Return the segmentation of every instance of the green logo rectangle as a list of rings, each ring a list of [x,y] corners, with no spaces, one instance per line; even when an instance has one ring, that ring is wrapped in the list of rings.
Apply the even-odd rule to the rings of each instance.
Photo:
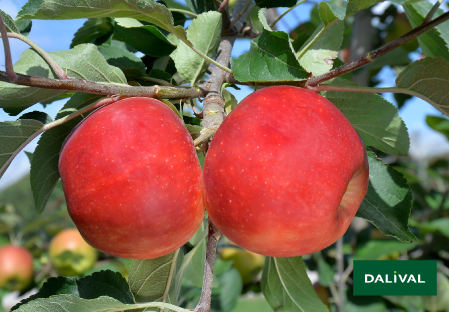
[[[430,296],[437,296],[437,261],[433,260],[397,260],[393,261],[381,260],[354,260],[353,265],[353,295],[360,296],[401,295],[411,296],[415,295]]]

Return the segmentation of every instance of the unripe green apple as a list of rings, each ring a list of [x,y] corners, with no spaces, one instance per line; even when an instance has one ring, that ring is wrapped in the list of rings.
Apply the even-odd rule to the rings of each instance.
[[[60,275],[73,276],[81,274],[92,267],[97,260],[97,250],[87,244],[80,234],[77,229],[66,229],[57,234],[52,240],[49,247],[49,254],[50,260],[53,266]]]
[[[357,133],[345,116],[327,99],[309,90],[287,86],[276,86],[262,89],[246,97],[226,118],[216,133],[205,158],[203,179],[206,209],[211,220],[222,233],[233,242],[246,249],[262,255],[278,257],[290,257],[313,253],[330,245],[339,239],[348,228],[367,192],[369,171],[365,147]]]
[[[263,269],[265,258],[264,256],[254,253],[244,249],[233,247],[226,247],[220,250],[220,255],[221,259],[225,260],[229,260],[233,261],[233,265],[239,272],[242,278],[244,284],[250,283],[259,273]]]
[[[202,197],[202,178],[201,169],[192,138],[178,116],[166,105],[160,101],[148,98],[127,98],[93,112],[74,130],[63,145],[59,161],[59,169],[70,216],[83,237],[90,245],[106,253],[123,258],[146,259],[161,257],[174,251],[182,246],[195,234],[204,217],[204,209]]]
[[[11,291],[17,290],[21,291],[27,288],[33,279],[33,258],[29,251],[23,247],[12,245],[7,245],[0,248],[0,288],[5,288]]]

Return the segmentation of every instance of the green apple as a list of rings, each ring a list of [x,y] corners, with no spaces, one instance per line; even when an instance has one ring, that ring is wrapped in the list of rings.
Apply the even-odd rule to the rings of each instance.
[[[50,260],[53,266],[60,275],[73,276],[82,274],[85,271],[91,268],[95,263],[97,259],[97,250],[87,244],[80,234],[77,229],[66,229],[57,234],[50,243],[49,250],[49,254]]]
[[[233,266],[237,269],[241,276],[244,284],[250,283],[259,273],[262,269],[264,265],[264,256],[251,252],[247,250],[236,247],[226,247],[221,250],[220,255],[221,259],[226,260],[233,260]]]

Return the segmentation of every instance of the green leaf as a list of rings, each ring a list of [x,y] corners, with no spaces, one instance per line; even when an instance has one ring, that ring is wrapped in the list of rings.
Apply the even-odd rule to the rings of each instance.
[[[102,311],[113,312],[120,312],[126,310],[132,310],[146,308],[152,308],[159,307],[171,311],[183,312],[186,310],[173,305],[161,303],[126,304],[122,303],[119,301],[110,297],[104,296],[94,299],[82,299],[73,295],[60,295],[47,298],[35,300],[23,305],[15,311],[20,312],[48,311],[57,312],[98,312]]]
[[[182,263],[184,256],[181,250],[178,250],[165,256],[156,259],[140,260],[132,260],[129,271],[129,285],[137,303],[142,302],[152,302],[156,301],[176,304],[178,293],[175,293],[176,274]]]
[[[186,254],[184,254],[184,248],[179,249],[174,252],[160,258],[144,260],[132,260],[129,271],[129,282],[130,288],[135,298],[135,302],[163,302],[176,304],[180,290],[184,271],[198,250],[200,250],[201,244],[199,244]]]
[[[422,297],[418,296],[381,296],[385,299],[398,306],[402,307],[405,311],[410,312],[419,312],[424,311],[424,305],[422,299]],[[437,290],[438,292],[438,288],[437,286]]]
[[[20,30],[19,29],[16,25],[12,17],[3,11],[1,10],[0,9],[0,14],[1,16],[7,32],[17,33],[20,34]]]
[[[121,274],[108,270],[106,271],[96,272],[89,276],[79,279],[72,277],[64,277],[60,276],[55,278],[48,279],[43,285],[39,292],[23,300],[13,307],[11,311],[19,310],[26,304],[37,299],[42,299],[57,295],[73,295],[85,299],[93,299],[102,296],[108,296],[118,300],[123,303],[130,304],[134,304],[134,299],[129,289],[128,284]],[[76,310],[70,309],[71,312]]]
[[[67,72],[68,76],[91,81],[108,83],[123,84],[127,84],[126,78],[121,70],[108,64],[95,45],[91,44],[81,44],[72,49],[52,52],[48,53],[53,60]],[[4,82],[0,82],[0,108],[2,108],[8,113],[15,116],[25,109],[36,103],[49,99],[65,92],[60,90],[42,89],[16,85]],[[21,55],[21,59],[14,65],[14,69],[18,73],[34,76],[57,79],[57,77],[45,61],[33,49],[28,49]]]
[[[422,1],[425,1],[423,0],[388,0],[393,4],[402,5],[414,3]]]
[[[129,68],[136,68],[145,74],[145,66],[141,59],[136,56],[136,55],[121,47],[121,45],[117,44],[118,42],[114,40],[110,44],[106,43],[98,47],[99,52],[104,56],[109,65],[117,67],[123,70]]]
[[[242,279],[239,273],[236,269],[232,267],[231,269],[218,276],[217,278],[222,288],[221,289],[219,294],[212,296],[211,305],[211,310],[214,310],[222,312],[232,312],[236,306],[242,290],[243,284]]]
[[[258,12],[258,17],[260,22],[265,30],[270,31],[272,31],[271,27],[268,25],[267,16],[267,9],[265,8],[261,8]]]
[[[190,283],[198,288],[201,288],[203,283],[203,274],[199,273],[204,271],[204,266],[206,254],[206,246],[207,240],[203,239],[198,245],[196,253],[192,257],[190,261],[186,266],[184,273],[184,278],[188,280]],[[197,232],[189,241],[191,244],[195,244],[202,234],[205,229],[207,229],[207,220],[204,220]],[[186,128],[193,127],[202,127],[198,126],[194,126],[186,124]]]
[[[439,232],[443,235],[449,238],[449,219],[445,218],[440,218],[442,219],[433,220],[429,222],[419,222],[411,220],[410,225],[418,228],[424,231],[425,232]]]
[[[104,271],[96,272],[89,276],[82,278],[77,281],[80,297],[84,299],[93,299],[102,296],[107,296],[118,300],[123,303],[130,304],[134,304],[134,299],[127,282],[123,276],[120,273],[108,270]]]
[[[344,28],[344,22],[334,19],[334,22],[326,25],[326,26],[322,23],[308,39],[298,53],[302,55],[299,61],[300,65],[315,76],[323,74],[327,72],[333,68],[333,60],[337,58],[341,44],[343,40]],[[312,40],[317,40],[309,48],[308,46]],[[303,53],[303,49],[307,49],[305,53]]]
[[[437,292],[436,296],[423,296],[421,297],[423,301],[424,305],[426,311],[447,311],[449,308],[449,280],[447,276],[447,272],[443,273],[441,272],[437,272]]]
[[[449,116],[449,62],[441,57],[431,58],[426,57],[407,66],[398,76],[396,80],[397,88],[407,90],[411,94],[419,97],[427,101],[444,114]]]
[[[426,57],[442,57],[448,61],[449,61],[449,51],[448,47],[449,43],[449,22],[442,23],[431,30],[421,35],[417,38],[420,46],[423,52]],[[433,4],[427,1],[422,1],[416,3],[408,4],[403,6],[409,20],[413,28],[419,26],[433,6]],[[434,18],[438,17],[444,13],[443,9],[438,9],[434,16]]]
[[[100,18],[93,18],[89,19],[84,23],[82,27],[78,29],[74,36],[71,43],[70,48],[72,48],[79,44],[86,43],[90,43],[94,40],[114,31],[114,28],[112,24],[112,20],[107,17],[102,17]]]
[[[410,189],[403,175],[382,162],[373,152],[368,149],[369,172],[370,174],[368,190],[366,195],[362,203],[357,212],[356,216],[366,219],[378,228],[384,234],[395,237],[401,241],[411,242],[417,239],[414,234],[410,232],[408,225],[408,221],[411,212],[412,194]]]
[[[397,108],[379,95],[375,94],[356,92],[327,91],[322,94],[340,109],[356,130],[364,142],[366,146],[371,146],[390,154],[407,156],[410,143],[406,127],[403,121],[398,114]],[[359,86],[355,83],[341,78],[337,78],[333,80],[325,83],[326,84],[345,86]]]
[[[115,34],[119,36],[125,42],[130,46],[147,55],[156,57],[160,57],[168,55],[176,48],[176,44],[170,41],[157,27],[149,25],[145,25],[132,18],[116,18]]]
[[[337,6],[331,3],[325,2],[324,1],[319,4],[318,9],[319,14],[321,21],[325,24],[323,25],[327,25],[333,22],[337,19],[342,21],[345,17],[346,13],[346,6],[342,7]]]
[[[39,213],[43,212],[48,200],[60,177],[58,169],[59,154],[65,139],[82,119],[84,117],[80,116],[44,132],[39,140],[31,161],[30,180],[36,211]],[[76,93],[63,107],[56,117],[58,119],[66,116],[74,112],[78,109],[88,105],[101,98],[100,95],[81,93]]]
[[[222,91],[222,95],[224,102],[224,106],[227,114],[228,114],[236,107],[238,103],[237,100],[234,95],[225,88],[223,86]]]
[[[148,75],[149,77],[158,79],[166,81],[175,86],[177,85],[177,83],[173,76],[166,72],[162,70],[153,68]]]
[[[189,133],[192,137],[193,140],[200,136],[202,128],[201,126],[192,125],[188,124],[185,125]]]
[[[209,11],[215,11],[215,7],[214,0],[186,0],[186,3],[191,10],[196,13],[199,14]]]
[[[321,257],[319,257],[318,261],[318,265],[319,283],[323,286],[328,287],[332,284],[334,284],[334,277],[335,273],[327,262]]]
[[[221,14],[217,12],[209,12],[200,14],[197,18],[195,18],[187,30],[187,38],[196,48],[208,56],[212,57],[217,48],[220,41],[221,29],[222,27]],[[200,79],[206,71],[209,64],[205,59],[201,57],[183,42],[180,42],[177,48],[172,52],[170,56],[174,61],[179,74],[183,78],[193,83]]]
[[[384,0],[348,0],[347,5],[346,12],[346,16],[349,16],[354,14],[361,10],[366,9]]]
[[[449,121],[447,118],[443,118],[438,116],[427,116],[426,119],[426,123],[433,129],[441,133],[446,136],[446,137],[449,141]]]
[[[266,8],[283,7],[291,7],[295,5],[297,1],[298,0],[255,0],[256,5],[262,8]]]
[[[251,41],[250,51],[241,55],[237,58],[231,60],[232,67],[235,74],[235,78],[242,82],[252,81],[253,82],[280,81],[299,81],[308,78],[309,74],[299,64],[293,51],[288,34],[281,31],[275,31],[271,32],[264,30],[259,37]]]
[[[50,116],[43,112],[39,111],[34,111],[26,113],[19,117],[19,119],[33,119],[42,122],[43,124],[47,124],[52,122],[53,120]]]
[[[173,16],[166,6],[151,0],[112,0],[108,1],[96,0],[90,0],[87,6],[85,0],[43,0],[34,2],[33,5],[25,5],[18,14],[17,18],[21,19],[25,18],[50,20],[77,19],[107,17],[120,17],[118,18],[130,17],[151,23],[168,31],[174,34],[179,38],[186,39],[186,34],[184,28],[180,26],[174,26]],[[36,5],[41,2],[40,6]]]
[[[302,311],[312,312],[317,311],[328,311],[327,307],[322,303],[321,299],[317,296],[307,275],[304,264],[301,257],[279,258],[267,257],[265,263],[261,281],[262,292],[274,311],[287,311],[291,312]]]
[[[392,310],[388,309],[384,300],[379,296],[353,296],[353,289],[350,285],[346,291],[346,295],[347,299],[343,310],[345,312],[402,312],[401,308],[397,310]],[[406,312],[411,312],[410,310]]]
[[[172,111],[176,113],[181,119],[182,121],[182,116],[178,110],[174,105],[173,103],[168,100],[162,99],[158,99],[164,103],[172,109]]]
[[[44,124],[38,120],[30,119],[19,119],[16,121],[10,121],[0,122],[0,140],[3,144],[0,144],[0,177],[2,176],[12,160],[17,154],[26,144],[26,143],[32,136],[36,136],[36,132],[40,131]]]
[[[417,242],[410,243],[404,242],[400,242],[392,240],[370,240],[365,244],[358,248],[353,258],[355,260],[377,260],[383,257],[397,253],[402,253],[411,250],[417,246],[419,246]]]
[[[31,31],[32,25],[32,20],[30,19],[23,19],[15,22],[21,34],[25,36],[28,36]]]

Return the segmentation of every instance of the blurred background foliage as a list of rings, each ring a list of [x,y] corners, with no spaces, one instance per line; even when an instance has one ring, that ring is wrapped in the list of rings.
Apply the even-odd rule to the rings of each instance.
[[[449,154],[440,154],[431,158],[397,157],[376,152],[384,161],[396,170],[404,174],[413,192],[413,205],[410,226],[418,241],[411,243],[402,243],[393,238],[386,236],[366,221],[356,218],[344,238],[343,250],[346,269],[342,276],[336,276],[336,251],[335,244],[315,254],[304,256],[309,275],[320,298],[333,311],[337,311],[335,303],[338,298],[337,284],[341,277],[345,284],[345,311],[370,312],[397,311],[449,311],[449,181]],[[48,246],[52,238],[63,229],[74,226],[68,215],[62,189],[59,184],[52,193],[46,211],[38,216],[35,210],[28,176],[8,188],[0,192],[0,247],[11,243],[21,245],[33,254],[35,270],[34,281],[22,294],[35,287],[40,287],[50,277],[58,275],[49,261]],[[438,297],[412,297],[388,296],[352,297],[352,263],[353,259],[364,260],[416,260],[433,259],[438,261]],[[272,311],[261,293],[260,281],[264,258],[237,247],[223,237],[219,242],[213,289],[212,312]],[[399,11],[396,6],[390,5],[381,13],[376,14],[371,10],[365,10],[346,20],[345,34],[340,54],[333,67],[337,67],[358,57],[351,46],[355,39],[353,24],[368,16],[368,28],[363,31],[370,33],[367,49],[372,50],[406,33],[411,27],[404,13]],[[349,78],[369,86],[375,86],[381,83],[380,71],[388,66],[397,74],[421,52],[415,40],[360,69],[350,74]],[[194,308],[201,294],[202,270],[203,263],[191,263],[191,270],[186,270],[180,297],[180,305],[187,308]],[[310,19],[293,27],[290,33],[294,47],[301,47],[321,21],[316,6],[311,12]],[[119,272],[126,277],[129,260],[117,258],[101,253],[93,268],[82,274],[88,275],[95,271],[108,269]],[[427,116],[427,122],[429,126],[449,139],[449,120],[440,116]],[[250,16],[254,31],[263,29],[257,18],[258,7],[254,7]],[[396,105],[401,109],[410,96],[395,94]],[[143,55],[142,60],[150,69],[155,58]],[[1,289],[0,299],[9,293],[7,289]]]

